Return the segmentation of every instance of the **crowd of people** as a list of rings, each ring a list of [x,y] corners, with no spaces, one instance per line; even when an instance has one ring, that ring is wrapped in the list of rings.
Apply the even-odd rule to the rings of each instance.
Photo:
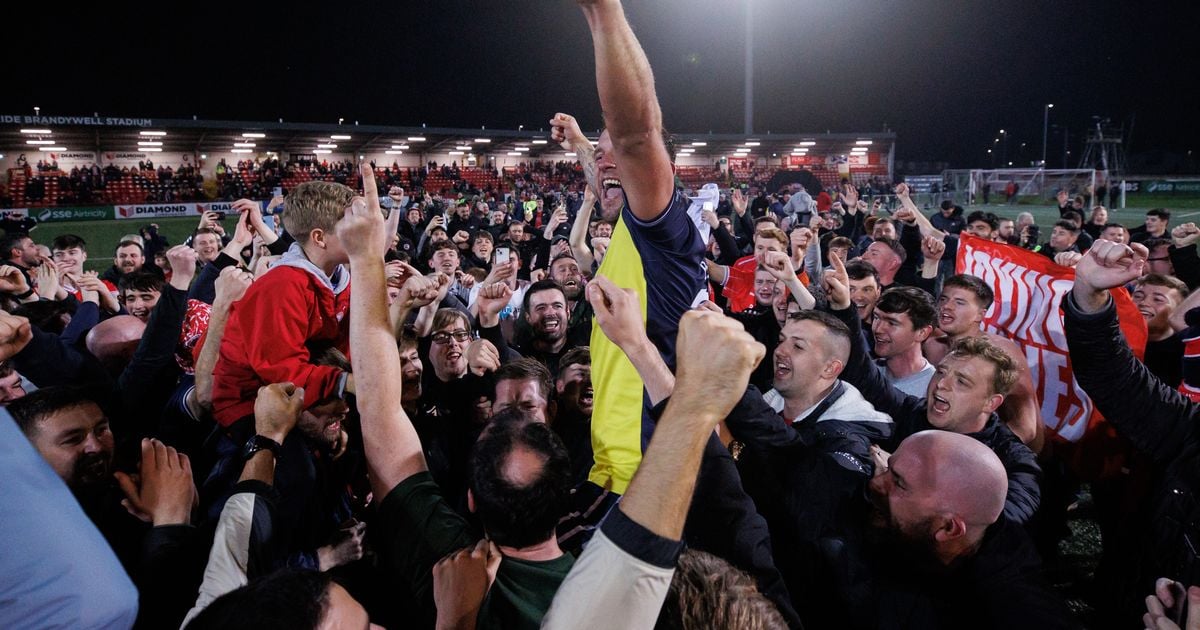
[[[580,1],[596,50],[596,80],[607,127],[594,147],[569,114],[552,116],[553,141],[578,154],[582,192],[413,191],[372,164],[325,167],[342,181],[305,180],[267,206],[239,198],[228,231],[216,213],[206,214],[187,243],[171,244],[152,225],[120,239],[105,273],[85,270],[89,254],[114,245],[67,234],[46,242],[14,230],[0,238],[0,472],[0,520],[9,543],[0,559],[0,627],[250,628],[423,627],[452,628],[941,628],[1200,627],[1200,586],[1193,576],[1197,519],[1195,342],[1200,228],[1151,209],[1141,226],[1118,226],[1099,205],[1083,218],[1085,199],[1059,198],[1061,218],[1046,235],[1024,216],[1011,220],[946,204],[928,217],[899,182],[892,212],[848,184],[816,198],[797,186],[769,198],[712,187],[678,189],[650,68],[617,0]],[[1127,448],[1115,475],[1086,477],[1049,434],[1027,357],[1011,339],[983,330],[984,316],[997,298],[988,282],[953,269],[962,234],[1039,252],[1076,275],[1062,309],[1075,377]],[[1105,552],[1086,597],[1096,614],[1080,619],[1045,577],[1081,480],[1090,482]],[[1128,288],[1150,334],[1140,357],[1122,337],[1111,293]]]

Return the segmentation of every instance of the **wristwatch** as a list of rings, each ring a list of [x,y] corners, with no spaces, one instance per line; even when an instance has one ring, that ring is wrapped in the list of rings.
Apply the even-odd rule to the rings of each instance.
[[[247,441],[242,451],[243,461],[247,461],[255,454],[260,451],[265,450],[271,451],[274,457],[278,459],[281,446],[279,443],[272,439],[265,436],[256,434]]]

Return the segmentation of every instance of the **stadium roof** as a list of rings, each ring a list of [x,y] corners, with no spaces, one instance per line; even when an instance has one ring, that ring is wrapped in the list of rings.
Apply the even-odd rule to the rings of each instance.
[[[391,150],[422,154],[442,153],[469,146],[474,154],[521,154],[552,159],[564,157],[563,149],[549,140],[549,131],[409,127],[376,125],[230,121],[84,116],[0,116],[0,151],[34,152],[39,147],[62,147],[66,151],[138,151],[146,148],[138,142],[162,142],[153,146],[167,152],[226,152],[236,148],[250,148],[253,153],[311,153],[317,148],[330,149],[337,153],[377,153]],[[727,134],[674,133],[677,149],[690,149],[698,156],[733,155],[738,148],[749,148],[752,155],[785,154],[805,148],[817,155],[846,154],[856,147],[870,145],[873,152],[889,152],[895,141],[895,133]],[[598,136],[597,130],[587,134],[594,142]],[[253,147],[237,147],[234,143],[253,144]]]

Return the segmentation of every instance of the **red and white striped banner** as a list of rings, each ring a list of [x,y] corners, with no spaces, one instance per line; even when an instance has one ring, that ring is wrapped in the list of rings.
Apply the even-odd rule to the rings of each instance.
[[[1024,350],[1041,407],[1043,421],[1049,430],[1065,441],[1077,442],[1103,422],[1102,418],[1074,378],[1063,327],[1062,302],[1073,286],[1074,269],[1060,266],[1044,256],[1018,247],[985,240],[962,233],[956,263],[957,271],[982,278],[993,290],[996,299],[984,320],[984,329],[1010,338]],[[1112,290],[1123,334],[1137,357],[1143,356],[1148,334],[1145,323],[1125,289]]]

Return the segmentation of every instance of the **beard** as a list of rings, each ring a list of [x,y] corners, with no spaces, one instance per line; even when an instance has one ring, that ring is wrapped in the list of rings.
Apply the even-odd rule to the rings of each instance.
[[[566,333],[566,321],[562,319],[555,319],[551,321],[557,321],[557,327],[552,330],[547,330],[546,325],[547,320],[543,319],[533,326],[533,330],[535,339],[542,342],[554,343],[564,338]]]
[[[75,461],[71,476],[71,481],[69,485],[73,488],[88,488],[107,484],[111,480],[112,452],[82,454]]]
[[[593,406],[593,392],[591,380],[571,381],[565,385],[563,391],[559,396],[559,403],[562,407],[564,417],[568,415],[577,415],[584,418],[591,418]]]

